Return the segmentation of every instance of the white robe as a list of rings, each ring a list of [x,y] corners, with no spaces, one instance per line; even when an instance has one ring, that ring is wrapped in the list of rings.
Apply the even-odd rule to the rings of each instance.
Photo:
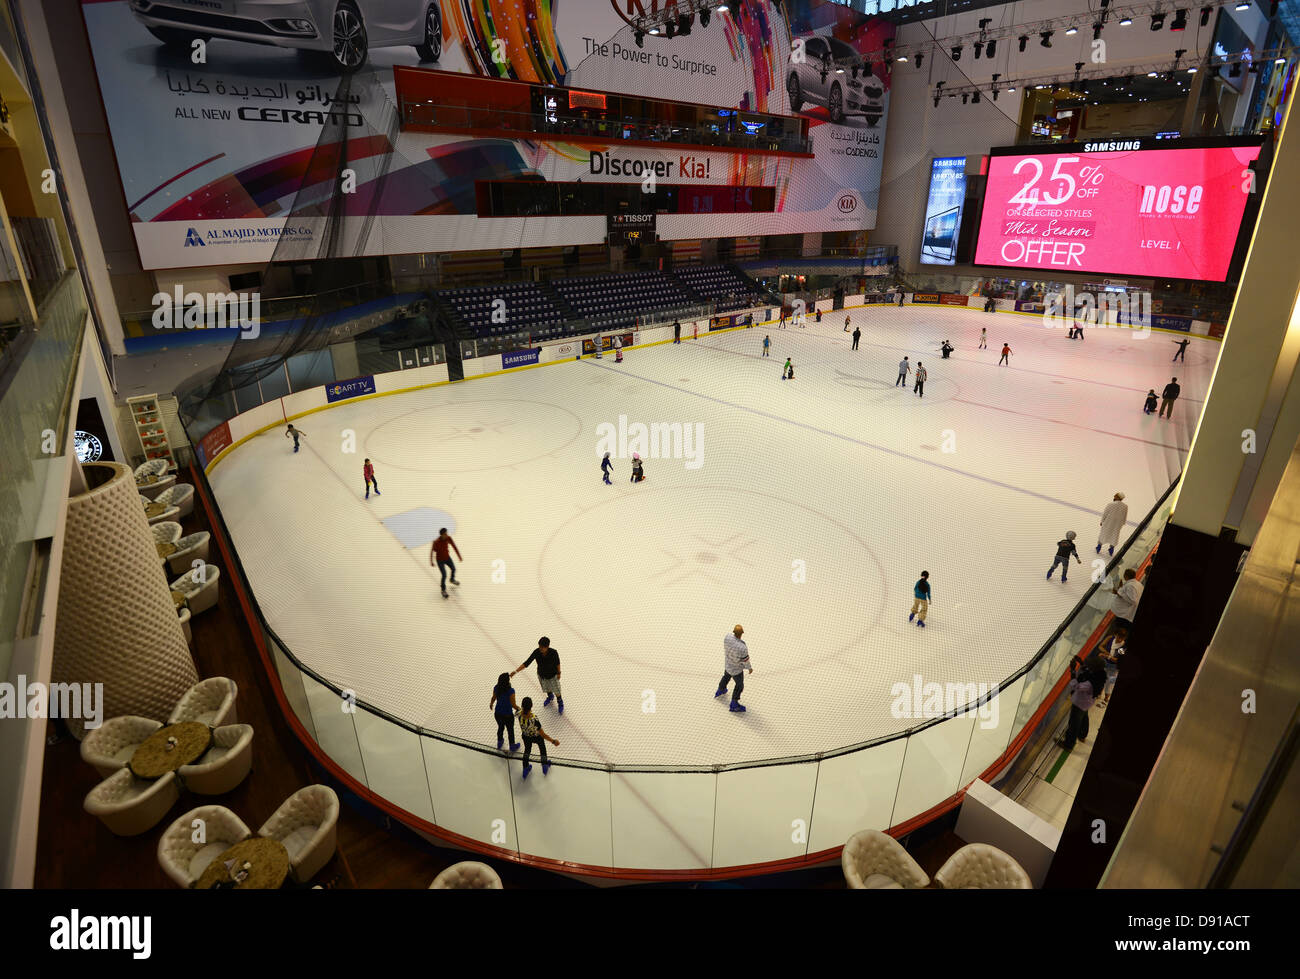
[[[1119,501],[1111,501],[1102,512],[1098,542],[1104,545],[1117,546],[1120,533],[1127,521],[1128,508],[1126,503]]]

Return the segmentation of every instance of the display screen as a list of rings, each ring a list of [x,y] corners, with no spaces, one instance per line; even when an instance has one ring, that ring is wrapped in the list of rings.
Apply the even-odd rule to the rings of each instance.
[[[1223,281],[1227,275],[1243,214],[1254,180],[1248,166],[1260,155],[1259,139],[1181,141],[1200,145],[1178,145],[1175,141],[1135,140],[1076,144],[1033,154],[1018,148],[992,150],[975,258],[975,264],[1028,269],[1125,274],[1154,277]]]
[[[955,265],[957,243],[966,188],[965,170],[966,157],[949,157],[933,159],[920,259],[921,263]]]

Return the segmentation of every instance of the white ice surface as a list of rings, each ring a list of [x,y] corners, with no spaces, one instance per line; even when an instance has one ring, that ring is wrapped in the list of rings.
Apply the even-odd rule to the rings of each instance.
[[[1194,337],[1185,363],[1172,364],[1173,335],[1095,328],[1077,343],[1031,317],[939,308],[875,307],[851,313],[864,336],[854,353],[840,313],[806,329],[758,328],[626,352],[625,362],[582,360],[340,406],[300,419],[308,438],[297,456],[280,429],[253,438],[219,463],[210,477],[256,596],[272,627],[301,660],[360,699],[428,728],[483,743],[495,743],[488,700],[497,675],[522,663],[544,633],[561,654],[566,713],[538,708],[558,756],[624,764],[699,765],[803,754],[873,739],[918,723],[891,713],[895,682],[1000,682],[1030,659],[1087,588],[1100,510],[1118,489],[1127,493],[1131,531],[1180,469],[1219,346]],[[702,466],[691,471],[678,459],[647,459],[645,483],[629,485],[630,461],[617,458],[613,487],[599,479],[596,425],[628,421],[703,424]],[[425,546],[408,551],[380,520],[421,506],[444,511],[454,518],[461,586],[444,601]],[[712,697],[723,668],[722,640],[736,622],[744,625],[755,672],[746,677],[744,716]],[[1068,584],[1043,580],[1058,538],[1076,529],[1084,566],[1072,565]],[[1183,391],[1172,421],[1142,414],[1143,396],[1178,375]],[[930,571],[934,599],[924,631],[907,622],[912,585],[922,568]],[[930,369],[924,399],[893,383],[903,354]],[[363,501],[362,458],[371,457],[384,495]],[[532,667],[514,679],[518,698],[542,699]],[[794,358],[796,380],[778,379],[786,356]],[[947,362],[936,351],[945,336],[958,348]],[[1009,367],[996,364],[1003,340],[1014,349]],[[343,453],[346,429],[356,432],[356,454]],[[805,562],[806,583],[791,581],[795,561]],[[975,350],[981,325],[989,328],[989,349]],[[759,357],[763,335],[773,337],[772,357]],[[940,450],[949,432],[956,451]]]

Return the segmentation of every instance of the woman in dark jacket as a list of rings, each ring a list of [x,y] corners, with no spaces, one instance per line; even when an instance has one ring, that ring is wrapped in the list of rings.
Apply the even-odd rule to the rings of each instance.
[[[1067,694],[1070,698],[1071,706],[1064,737],[1056,740],[1057,745],[1070,752],[1077,741],[1086,740],[1088,732],[1088,712],[1103,689],[1106,681],[1104,662],[1098,651],[1094,650],[1085,661],[1067,688]]]

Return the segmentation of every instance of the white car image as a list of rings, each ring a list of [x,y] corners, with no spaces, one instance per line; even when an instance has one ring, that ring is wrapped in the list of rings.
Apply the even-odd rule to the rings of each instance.
[[[868,126],[875,127],[884,112],[884,87],[858,54],[850,45],[830,36],[812,35],[804,38],[803,61],[791,63],[786,85],[791,111],[798,113],[806,103],[826,108],[832,122],[841,124],[848,115],[864,116]]]
[[[442,51],[442,19],[439,0],[129,0],[130,9],[139,21],[163,44],[189,51],[194,40],[220,38],[292,48],[310,56],[314,54],[340,72],[352,72],[364,65],[370,48],[414,45],[421,61],[438,61]]]

